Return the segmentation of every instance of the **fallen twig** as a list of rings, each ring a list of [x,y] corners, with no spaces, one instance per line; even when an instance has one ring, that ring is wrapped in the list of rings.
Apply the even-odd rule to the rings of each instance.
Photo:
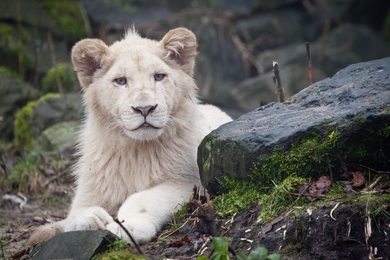
[[[283,216],[279,216],[273,220],[265,225],[261,230],[259,234],[259,239],[261,243],[262,240],[271,229],[272,229],[273,225],[277,224],[278,223],[284,219],[284,217]]]
[[[123,225],[118,219],[119,218],[114,218],[114,220],[125,232],[131,240],[134,245],[141,256],[142,254],[143,256],[143,253],[141,249],[130,233]]]
[[[44,182],[44,187],[46,187],[52,182],[65,175],[68,173],[68,168],[63,171],[54,176],[50,177],[52,178],[47,179],[45,183]]]
[[[361,189],[361,193],[364,193],[369,191],[367,190],[374,188],[382,178],[382,176],[379,176],[375,181],[368,186],[362,190]]]
[[[187,219],[181,226],[174,230],[169,231],[161,234],[158,238],[158,239],[165,238],[166,238],[176,233],[182,229],[189,221],[189,219]]]
[[[323,194],[318,194],[302,193],[296,193],[290,192],[286,189],[283,186],[283,190],[287,193],[291,195],[293,195],[298,196],[298,200],[300,196],[308,196],[318,198],[323,198],[327,195]],[[305,189],[306,190],[309,186]]]
[[[378,171],[367,166],[359,164],[355,165],[361,167],[362,167],[375,172],[379,174],[390,174],[390,172],[388,171]]]

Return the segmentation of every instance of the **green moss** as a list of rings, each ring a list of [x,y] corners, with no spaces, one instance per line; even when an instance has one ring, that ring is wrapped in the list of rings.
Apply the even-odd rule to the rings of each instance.
[[[380,135],[385,138],[389,138],[390,136],[390,126],[387,126],[385,127],[379,131],[379,135]]]
[[[293,175],[286,178],[282,183],[275,183],[271,186],[265,187],[258,183],[254,182],[248,182],[226,178],[220,181],[222,186],[230,192],[220,195],[213,200],[213,203],[219,215],[224,216],[230,215],[241,210],[250,208],[251,206],[259,204],[263,207],[259,217],[263,223],[267,223],[277,216],[278,213],[287,208],[295,202],[297,206],[302,205],[306,202],[304,197],[296,201],[296,196],[289,194],[290,193],[297,193],[299,188],[297,185],[298,183],[302,184],[307,182],[306,179]]]
[[[239,211],[243,209],[249,209],[254,203],[258,203],[261,195],[260,191],[264,188],[260,188],[253,183],[240,180],[233,179],[226,177],[219,181],[224,189],[228,190],[228,193],[218,196],[213,200],[213,204],[216,210],[218,215],[225,216],[230,215]]]
[[[315,175],[326,173],[328,169],[327,158],[326,154],[334,151],[338,146],[339,133],[336,131],[331,131],[324,139],[318,134],[314,133],[304,139],[299,143],[292,145],[291,149],[287,152],[282,149],[277,149],[269,156],[254,165],[253,171],[256,181],[264,184],[270,184],[270,180],[282,181],[285,177],[290,176],[295,174],[302,177],[313,177],[313,173]]]
[[[380,113],[382,116],[390,114],[390,105],[383,105],[385,106],[381,106],[380,109]]]
[[[107,253],[96,259],[101,260],[143,260],[148,258],[125,251],[119,251],[115,252]]]
[[[18,74],[13,71],[12,72],[9,68],[2,66],[0,66],[0,74],[6,75],[6,76],[11,78],[16,79],[18,78]]]
[[[216,141],[213,139],[208,141],[207,141],[204,146],[204,148],[207,150],[203,153],[207,156],[204,160],[202,164],[203,169],[201,170],[206,173],[210,172],[210,168],[212,164],[213,166],[213,157],[211,151],[211,147],[214,145],[212,144]],[[209,176],[208,174],[204,174],[200,177],[202,177],[202,182],[204,183],[208,183],[209,179],[208,181]]]
[[[318,124],[327,125],[335,121],[333,120],[332,120],[328,119],[330,120],[325,120],[317,122],[316,123]]]
[[[124,259],[122,260],[131,259],[146,259],[140,256],[136,255],[135,255],[129,252],[123,251],[127,248],[128,242],[119,239],[115,239],[113,243],[108,245],[107,248],[106,253],[102,255],[100,254],[94,255],[91,260],[101,259],[110,260],[119,260]]]
[[[33,59],[23,48],[23,44],[31,41],[32,39],[31,30],[20,24],[19,20],[17,24],[1,23],[0,21],[0,64],[9,67],[11,70],[20,72],[20,77],[23,78],[25,69],[34,67]]]
[[[308,203],[307,198],[301,197],[297,200],[297,196],[290,194],[293,193],[299,193],[299,184],[307,183],[307,179],[295,176],[290,176],[279,184],[276,184],[274,188],[268,193],[262,195],[260,199],[260,205],[262,205],[262,210],[259,217],[263,224],[267,223],[271,221],[278,216],[278,214],[286,210],[293,205],[296,206],[302,206]]]
[[[55,92],[59,92],[59,88],[57,82],[57,74],[58,76],[65,94],[68,93],[77,92],[80,88],[75,74],[73,70],[73,66],[69,63],[60,63],[51,68],[46,74],[42,81],[41,85],[41,89],[43,93]]]
[[[35,101],[30,101],[29,103],[16,113],[15,117],[14,126],[14,134],[15,138],[14,141],[17,146],[21,146],[27,151],[31,151],[34,145],[33,144],[30,128],[31,121],[34,108],[41,102],[45,102],[49,98],[58,98],[62,95],[53,93],[50,93]]]
[[[22,146],[28,151],[32,149],[33,147],[31,140],[32,138],[31,139],[30,125],[33,108],[37,106],[38,102],[39,101],[32,101],[27,104],[27,105],[17,112],[15,116],[14,127],[15,144],[18,146]]]
[[[363,114],[359,114],[356,118],[353,124],[354,124],[355,127],[361,125],[364,121],[364,116]]]

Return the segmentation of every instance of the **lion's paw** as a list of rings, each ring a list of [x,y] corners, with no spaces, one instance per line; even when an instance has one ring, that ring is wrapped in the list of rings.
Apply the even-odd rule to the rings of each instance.
[[[65,231],[86,230],[104,230],[106,227],[106,225],[113,222],[113,218],[109,215],[107,211],[100,207],[91,207],[79,212],[74,212],[73,217],[69,218],[65,227]]]
[[[150,242],[155,235],[157,231],[154,225],[148,221],[141,219],[127,219],[121,223],[130,234],[136,242],[140,244]],[[117,223],[114,222],[107,225],[105,228],[115,234],[122,239],[127,241],[131,243],[132,242],[126,233]]]

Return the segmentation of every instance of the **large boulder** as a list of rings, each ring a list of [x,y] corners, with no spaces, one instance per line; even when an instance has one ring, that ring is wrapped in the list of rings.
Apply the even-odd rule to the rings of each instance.
[[[256,180],[268,185],[274,181],[278,182],[285,178],[287,174],[297,174],[301,176],[316,177],[329,171],[327,159],[334,168],[340,161],[336,158],[326,158],[326,154],[340,155],[344,160],[358,164],[363,164],[371,168],[388,169],[390,164],[390,57],[378,60],[355,64],[339,71],[335,76],[316,83],[303,90],[283,103],[272,103],[258,108],[223,126],[207,135],[198,148],[198,161],[202,183],[211,193],[219,193],[223,191],[218,180],[227,177],[246,180]]]

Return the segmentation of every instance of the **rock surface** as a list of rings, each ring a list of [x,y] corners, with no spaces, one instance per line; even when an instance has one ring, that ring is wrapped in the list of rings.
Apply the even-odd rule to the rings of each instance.
[[[54,259],[66,259],[89,260],[95,255],[103,253],[107,250],[107,246],[113,243],[118,237],[109,231],[105,230],[94,231],[90,230],[84,231],[76,231],[60,233],[50,240],[36,247],[31,254],[31,260]]]
[[[217,179],[225,176],[248,180],[254,166],[273,153],[277,149],[287,150],[295,144],[314,133],[324,138],[332,131],[338,131],[340,140],[346,141],[349,149],[365,150],[365,165],[374,167],[379,166],[388,168],[390,166],[388,157],[390,144],[389,135],[384,129],[390,125],[390,58],[386,58],[368,62],[355,64],[339,71],[335,76],[316,83],[303,90],[283,103],[273,103],[260,107],[230,123],[226,124],[209,134],[202,142],[198,149],[198,161],[202,183],[212,193],[218,193],[222,191]],[[385,142],[379,142],[369,137],[379,132],[385,135]],[[377,153],[382,153],[384,157],[376,156]],[[282,175],[273,179],[283,178],[283,173]]]
[[[65,157],[72,156],[74,151],[74,147],[77,141],[78,133],[80,129],[80,122],[76,121],[72,121],[68,122],[61,122],[54,125],[44,130],[41,134],[38,139],[38,144],[34,151],[47,156],[55,156]]]
[[[30,150],[34,148],[37,144],[37,139],[44,130],[57,123],[72,121],[78,121],[82,118],[83,110],[82,100],[80,94],[66,94],[62,95],[58,94],[49,94],[42,97],[39,100],[28,103],[17,115],[15,121],[15,137],[18,144],[26,147]]]

